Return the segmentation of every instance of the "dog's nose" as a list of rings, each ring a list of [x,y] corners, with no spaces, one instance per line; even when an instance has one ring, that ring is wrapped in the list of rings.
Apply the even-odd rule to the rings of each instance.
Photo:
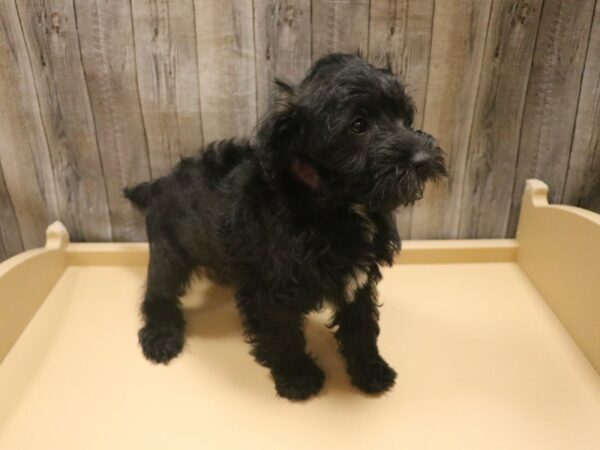
[[[431,155],[423,150],[417,150],[411,157],[411,163],[416,171],[420,172],[425,170],[428,164],[431,159]]]

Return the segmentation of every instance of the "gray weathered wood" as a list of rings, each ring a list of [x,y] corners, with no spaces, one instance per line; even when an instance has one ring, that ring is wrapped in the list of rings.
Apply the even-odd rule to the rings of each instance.
[[[595,211],[600,213],[600,2],[597,1],[587,54],[576,122],[573,144],[566,183],[562,201],[571,204]]]
[[[388,0],[386,1],[372,1],[370,9],[369,42],[368,54],[375,62],[390,60],[393,71],[405,81],[417,107],[417,115],[415,119],[415,126],[420,127],[423,122],[423,116],[425,108],[425,96],[429,71],[430,54],[432,38],[433,12],[434,14],[433,0],[425,0],[417,2],[406,0]]]
[[[80,36],[81,53],[96,127],[98,144],[106,183],[114,240],[136,240],[145,239],[143,218],[123,196],[122,191],[125,186],[141,182],[150,178],[148,155],[137,85],[131,12],[129,3],[118,0],[75,0],[75,13]]]
[[[36,91],[26,47],[19,23],[19,18],[14,1],[1,1],[0,6],[0,96],[2,103],[0,110],[0,163],[3,169],[4,179],[14,207],[14,211],[20,228],[24,247],[29,248],[44,244],[44,234],[46,226],[57,217],[57,204],[54,174],[42,123]]]
[[[134,0],[132,3],[137,73],[141,104],[147,136],[151,171],[154,178],[164,175],[179,161],[180,157],[196,154],[202,146],[202,128],[200,112],[200,101],[195,26],[194,7],[193,0]]]
[[[3,261],[11,256],[8,251],[5,247],[4,243],[2,239],[0,239],[0,262]],[[0,232],[1,234],[1,229]]]
[[[412,221],[412,238],[456,238],[458,234],[462,190],[470,133],[483,58],[484,46],[492,0],[461,0],[450,2],[437,2],[434,15],[433,34],[426,99],[423,123],[423,129],[435,136],[444,150],[449,171],[449,177],[436,184],[427,186],[424,199],[414,206]]]
[[[42,120],[52,160],[58,199],[58,216],[68,228],[72,240],[110,241],[112,237],[110,219],[105,186],[95,135],[95,129],[84,76],[72,2],[57,0],[17,2],[17,4],[39,100]]]
[[[56,219],[63,219],[75,240],[145,240],[142,216],[122,196],[122,187],[165,174],[182,155],[190,155],[210,140],[251,134],[259,116],[265,113],[273,99],[273,77],[297,83],[314,60],[330,51],[362,51],[374,62],[390,59],[396,72],[406,81],[419,109],[415,125],[436,136],[447,155],[451,176],[441,184],[428,186],[424,200],[399,214],[397,222],[403,238],[505,237],[514,234],[524,179],[536,175],[550,184],[552,200],[600,211],[600,0],[247,0],[6,0],[0,4],[0,260],[22,250],[43,244],[46,225]]]
[[[583,0],[575,2],[568,0],[545,0],[536,45],[528,88],[522,124],[518,160],[513,192],[511,214],[509,219],[508,236],[514,236],[516,229],[522,196],[526,179],[532,177],[544,180],[550,186],[550,202],[557,202],[562,198],[569,160],[582,77],[588,44],[595,0]]]
[[[274,88],[273,79],[277,77],[291,83],[295,83],[301,80],[311,63],[311,4],[309,0],[284,1],[274,0],[254,0],[254,21],[255,25],[257,102],[259,118],[266,112],[273,99]]]
[[[24,249],[18,222],[14,210],[5,182],[1,165],[0,168],[0,261],[5,259],[20,252]]]
[[[370,0],[323,0],[312,2],[312,53],[313,61],[332,51],[354,53],[358,51],[366,55],[368,52]]]
[[[506,233],[511,204],[519,140],[520,123],[522,119],[527,86],[542,4],[541,0],[511,0],[493,3],[487,37],[471,135],[463,188],[459,232],[459,237],[503,237]]]
[[[252,1],[218,0],[194,0],[200,87],[203,135],[206,143],[214,140],[250,134],[256,125],[256,76],[254,42],[253,13]]]
[[[392,70],[405,81],[417,107],[417,114],[415,120],[415,127],[422,127],[425,108],[425,96],[429,71],[429,67],[434,7],[434,0],[423,0],[418,2],[406,0],[388,0],[386,1],[372,1],[370,7],[370,17],[368,49],[369,58],[375,62],[379,60],[391,62]],[[402,238],[410,238],[412,234],[411,225],[413,208],[404,208],[397,214],[397,224]]]

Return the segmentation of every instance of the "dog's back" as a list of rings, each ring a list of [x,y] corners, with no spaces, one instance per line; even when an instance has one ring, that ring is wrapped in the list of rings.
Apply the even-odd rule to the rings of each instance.
[[[199,156],[183,158],[175,168],[172,173],[151,182],[143,182],[137,185],[126,187],[123,194],[142,211],[148,210],[153,198],[158,199],[167,191],[166,187],[176,184],[189,184],[202,181],[209,187],[217,187],[235,167],[245,160],[251,159],[251,150],[248,142],[233,140],[212,141]]]
[[[180,258],[186,262],[207,267],[226,266],[228,258],[219,236],[224,214],[230,209],[243,188],[242,183],[257,170],[257,162],[247,141],[234,140],[212,142],[197,156],[182,159],[170,174],[150,182],[145,182],[125,189],[123,194],[145,214],[148,237],[152,243],[159,239],[167,239],[166,244],[172,249],[176,248]]]

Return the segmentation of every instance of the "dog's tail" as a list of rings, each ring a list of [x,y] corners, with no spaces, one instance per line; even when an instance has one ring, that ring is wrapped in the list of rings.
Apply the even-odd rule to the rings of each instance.
[[[125,197],[129,199],[136,207],[142,211],[148,208],[151,201],[152,195],[151,182],[144,182],[137,185],[125,188],[123,192],[124,192]]]

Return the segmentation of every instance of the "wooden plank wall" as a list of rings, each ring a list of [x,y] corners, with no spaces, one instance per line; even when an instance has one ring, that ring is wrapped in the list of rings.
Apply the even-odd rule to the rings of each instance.
[[[7,0],[0,3],[0,193],[0,260],[43,243],[45,226],[60,217],[76,241],[144,240],[142,217],[121,197],[122,186],[167,173],[181,157],[192,154],[209,141],[234,135],[250,134],[273,100],[273,76],[296,83],[311,63],[329,51],[358,51],[376,60],[389,59],[396,72],[406,81],[418,107],[416,125],[437,136],[449,159],[450,178],[427,189],[424,201],[398,213],[398,226],[404,238],[478,238],[514,236],[524,180],[532,175],[549,182],[552,200],[600,211],[600,0],[129,0]]]

